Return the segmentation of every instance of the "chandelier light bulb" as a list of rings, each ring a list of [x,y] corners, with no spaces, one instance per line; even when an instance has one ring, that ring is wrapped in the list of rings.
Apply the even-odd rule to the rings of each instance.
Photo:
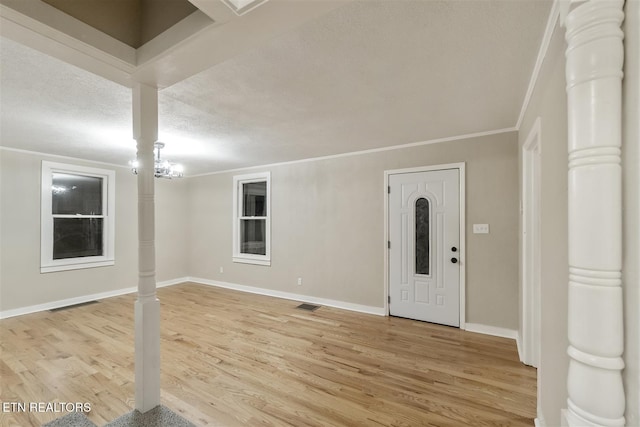
[[[183,177],[184,169],[182,165],[169,162],[171,161],[161,159],[160,150],[166,145],[161,142],[156,142],[154,145],[155,148],[154,173],[155,178],[167,178],[165,179],[179,178]],[[137,159],[129,162],[133,174],[137,174],[140,164]]]

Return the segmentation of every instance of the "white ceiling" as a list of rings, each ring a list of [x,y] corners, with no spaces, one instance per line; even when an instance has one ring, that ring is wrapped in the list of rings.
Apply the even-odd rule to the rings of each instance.
[[[166,157],[184,164],[188,175],[371,149],[472,133],[516,127],[552,2],[544,0],[351,1],[284,33],[230,56],[216,65],[159,91],[159,132]],[[135,143],[131,138],[131,93],[130,89],[3,37],[0,41],[1,78],[0,83],[0,142],[2,146],[126,165],[135,154]]]

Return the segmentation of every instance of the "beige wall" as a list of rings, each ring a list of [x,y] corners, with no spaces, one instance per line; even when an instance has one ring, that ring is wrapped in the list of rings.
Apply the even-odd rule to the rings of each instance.
[[[466,161],[467,219],[467,322],[496,326],[516,330],[518,323],[517,231],[518,225],[517,133],[511,132],[485,137],[395,150],[255,169],[250,172],[270,170],[272,175],[272,265],[269,267],[232,263],[232,177],[245,172],[214,174],[190,179],[189,216],[190,237],[189,272],[195,277],[382,308],[384,295],[384,171],[396,169]],[[490,235],[475,235],[470,232],[473,223],[490,223]],[[297,277],[303,277],[303,286],[296,286]]]
[[[137,194],[136,179],[127,168],[114,168],[107,166],[0,149],[0,311],[9,310],[137,286]],[[47,160],[116,170],[116,262],[114,266],[40,274],[40,206],[41,160]],[[157,203],[156,228],[163,231],[157,242],[157,281],[168,280],[186,276],[186,227],[185,222],[186,184],[157,180]]]
[[[627,1],[625,5],[625,62],[623,92],[624,113],[623,118],[623,205],[624,237],[623,282],[625,301],[625,389],[627,396],[626,419],[629,426],[640,425],[640,270],[640,1]]]
[[[64,159],[42,157],[37,155],[1,150],[2,154],[0,172],[2,176],[1,187],[2,253],[0,276],[0,307],[3,311],[129,287],[136,286],[137,255],[136,205],[130,202],[136,198],[135,180],[123,169],[116,170],[116,262],[115,266],[40,274],[40,210],[41,160],[65,162]],[[66,162],[87,166],[108,168],[97,164],[76,162]]]
[[[187,266],[188,236],[188,180],[180,179],[173,180],[155,179],[155,189],[156,251],[156,278],[158,282],[182,278],[189,275]],[[137,198],[137,189],[135,195]]]
[[[538,385],[542,394],[540,405],[543,417],[549,427],[560,425],[560,410],[566,407],[566,383],[568,363],[567,349],[568,249],[567,161],[568,157],[567,138],[567,102],[565,92],[564,30],[557,26],[552,39],[532,97],[519,132],[520,147],[524,143],[538,117],[541,121],[541,215],[540,219],[541,235],[541,328],[540,381]]]

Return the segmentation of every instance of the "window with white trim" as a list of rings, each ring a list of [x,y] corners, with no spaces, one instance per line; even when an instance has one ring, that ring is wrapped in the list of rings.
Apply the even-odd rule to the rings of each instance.
[[[233,208],[233,261],[236,262],[263,265],[270,265],[270,172],[234,176],[233,181],[234,185],[233,196],[234,201]]]
[[[41,273],[106,266],[115,264],[115,171],[67,164],[42,161],[41,213]]]

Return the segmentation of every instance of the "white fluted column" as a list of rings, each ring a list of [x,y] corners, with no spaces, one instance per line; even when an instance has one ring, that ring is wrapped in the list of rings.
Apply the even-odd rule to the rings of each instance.
[[[623,364],[623,305],[621,275],[622,219],[621,176],[621,84],[623,59],[622,0],[592,0],[573,4],[565,20],[568,47],[566,53],[566,69],[568,104],[569,148],[568,204],[569,210],[569,291],[568,334],[569,340],[568,405],[565,421],[571,426],[624,426],[625,401],[622,374]]]
[[[156,296],[155,265],[155,222],[154,183],[154,144],[157,140],[158,130],[158,116],[157,89],[143,84],[136,84],[133,89],[133,118],[134,138],[137,142],[137,159],[139,163],[137,180],[138,184],[138,208],[139,264],[138,296],[135,306],[135,409],[144,413],[160,404],[160,304]]]

